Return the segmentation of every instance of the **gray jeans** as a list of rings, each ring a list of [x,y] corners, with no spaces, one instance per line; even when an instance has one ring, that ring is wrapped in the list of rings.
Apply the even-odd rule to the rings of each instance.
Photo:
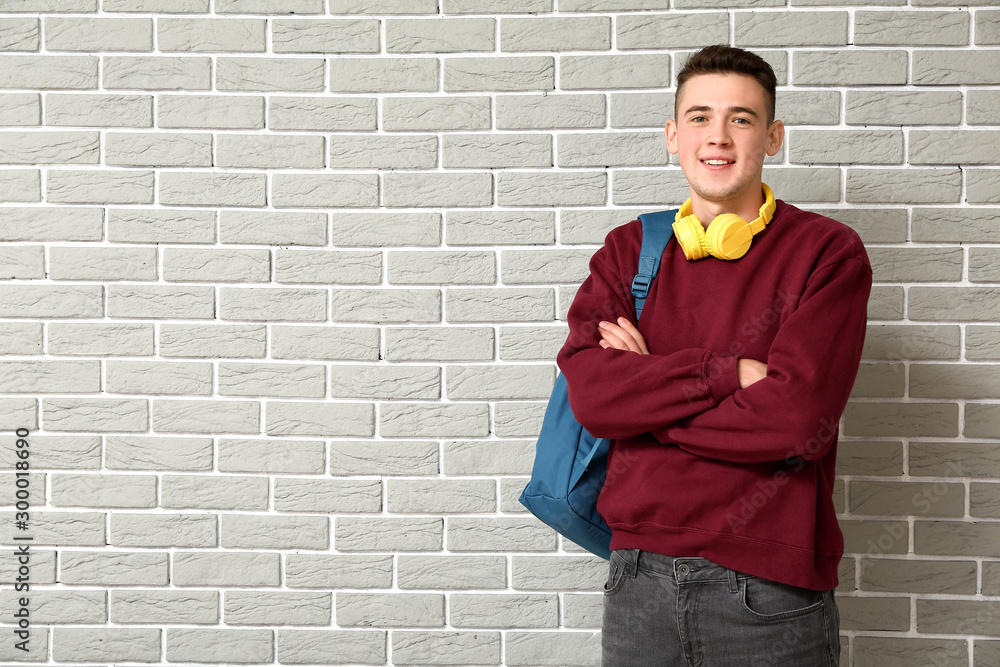
[[[783,584],[727,569],[703,558],[675,558],[637,550],[615,550],[611,556],[609,577],[605,589],[602,646],[602,667],[836,667],[839,663],[839,615],[832,591],[816,591]]]

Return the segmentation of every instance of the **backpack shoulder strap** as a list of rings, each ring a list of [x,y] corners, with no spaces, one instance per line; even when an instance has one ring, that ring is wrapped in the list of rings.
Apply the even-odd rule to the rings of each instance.
[[[637,273],[633,280],[632,287],[632,293],[635,299],[636,320],[639,319],[652,282],[658,271],[662,256],[669,241],[673,234],[672,227],[677,211],[673,210],[643,214],[639,216],[642,226],[642,240]]]

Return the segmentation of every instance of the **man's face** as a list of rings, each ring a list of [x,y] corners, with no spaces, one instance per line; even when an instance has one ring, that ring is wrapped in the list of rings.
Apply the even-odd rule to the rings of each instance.
[[[779,121],[768,122],[767,96],[762,86],[752,77],[736,74],[706,74],[693,76],[683,86],[676,106],[678,118],[668,121],[665,129],[669,153],[678,155],[681,167],[690,186],[694,211],[746,213],[758,209],[762,200],[760,184],[765,155],[775,155],[780,148],[783,136],[783,124]]]

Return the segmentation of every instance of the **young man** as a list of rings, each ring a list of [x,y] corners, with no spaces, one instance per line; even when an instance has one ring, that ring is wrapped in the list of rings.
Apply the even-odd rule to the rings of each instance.
[[[637,270],[642,230],[638,220],[613,230],[590,263],[591,272],[569,311],[570,336],[558,357],[575,415],[593,435],[613,439],[606,482],[597,507],[613,531],[610,575],[605,590],[603,667],[750,666],[810,667],[839,664],[839,616],[833,596],[843,544],[832,499],[838,423],[858,370],[865,330],[872,271],[861,241],[851,228],[774,199],[761,179],[764,158],[779,151],[785,128],[774,117],[775,76],[767,63],[752,53],[719,45],[693,54],[679,75],[674,118],[666,124],[667,148],[677,156],[690,188],[638,324],[630,284]]]

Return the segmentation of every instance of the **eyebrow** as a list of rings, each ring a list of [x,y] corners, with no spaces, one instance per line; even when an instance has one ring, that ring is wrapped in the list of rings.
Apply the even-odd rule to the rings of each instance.
[[[742,113],[750,115],[755,118],[759,118],[759,114],[754,110],[750,108],[738,106],[733,106],[728,108],[728,113]],[[703,105],[701,106],[693,106],[687,109],[684,114],[685,116],[692,113],[697,113],[713,111],[712,107]]]

